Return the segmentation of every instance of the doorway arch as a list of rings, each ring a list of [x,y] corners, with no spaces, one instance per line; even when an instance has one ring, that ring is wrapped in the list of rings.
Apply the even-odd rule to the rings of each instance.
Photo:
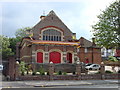
[[[43,53],[41,52],[37,52],[37,63],[43,63]]]
[[[49,53],[49,62],[53,61],[51,62],[55,63],[61,63],[61,53],[56,51],[53,51]]]
[[[68,52],[67,55],[67,61],[68,63],[72,63],[72,53]]]

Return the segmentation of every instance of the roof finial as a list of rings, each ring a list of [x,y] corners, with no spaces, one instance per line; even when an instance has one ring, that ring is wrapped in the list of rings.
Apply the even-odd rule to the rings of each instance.
[[[45,16],[45,10],[43,10],[43,16]]]
[[[51,15],[52,14],[56,15],[54,11],[52,10],[51,10],[48,15]]]
[[[40,16],[40,17],[42,21],[45,17],[45,10],[43,10],[43,15]]]

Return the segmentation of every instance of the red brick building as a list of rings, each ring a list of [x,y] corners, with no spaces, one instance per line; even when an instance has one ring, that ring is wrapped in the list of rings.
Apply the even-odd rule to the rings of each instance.
[[[73,33],[59,18],[55,13],[54,11],[50,11],[48,15],[47,16],[43,16],[39,17],[42,19],[29,31],[33,33],[32,37],[24,37],[21,42],[18,46],[20,48],[17,48],[17,59],[21,59],[19,60],[24,61],[27,63],[51,63],[49,62],[58,63],[75,63],[79,60],[80,62],[91,63],[96,63],[100,64],[101,62],[101,48],[97,47],[94,42],[91,42],[82,37],[78,40],[76,40],[76,33]]]

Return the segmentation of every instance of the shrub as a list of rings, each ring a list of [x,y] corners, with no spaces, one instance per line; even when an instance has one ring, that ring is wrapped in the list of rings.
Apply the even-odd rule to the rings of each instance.
[[[67,75],[67,73],[65,72],[63,72],[63,75]]]
[[[41,75],[45,75],[45,73],[43,72],[41,73],[39,74]]]
[[[100,74],[100,71],[99,71],[94,74]]]
[[[74,75],[77,73],[73,72],[73,76]]]
[[[58,75],[62,75],[62,71],[58,71],[57,74]]]
[[[40,75],[45,75],[45,72],[43,67],[41,66],[39,71],[40,73]]]
[[[117,72],[120,73],[120,70]]]
[[[35,70],[32,74],[32,75],[36,75],[36,74]]]
[[[21,75],[24,76],[24,72],[22,72]]]
[[[110,56],[109,55],[109,60],[114,62],[117,61],[118,61],[116,57]]]
[[[21,73],[21,75],[24,75],[24,72],[28,71],[27,70],[25,63],[26,62],[21,61],[21,63],[19,65],[19,69]]]
[[[47,72],[47,75],[49,75],[49,72]]]
[[[105,73],[114,73],[112,71],[106,70]]]

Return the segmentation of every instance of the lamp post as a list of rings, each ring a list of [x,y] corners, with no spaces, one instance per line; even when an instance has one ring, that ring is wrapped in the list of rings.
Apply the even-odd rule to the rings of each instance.
[[[92,38],[92,63],[94,63],[94,57],[93,53],[94,55],[93,51],[94,52],[93,48],[95,47],[93,46],[96,46],[95,42],[95,38]]]
[[[93,45],[92,47],[92,64],[93,62],[94,57],[93,54]]]

